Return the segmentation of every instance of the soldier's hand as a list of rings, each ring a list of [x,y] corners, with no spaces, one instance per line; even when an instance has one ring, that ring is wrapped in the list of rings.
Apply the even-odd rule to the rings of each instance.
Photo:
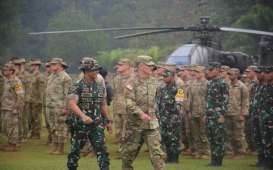
[[[113,130],[112,129],[112,123],[110,121],[108,124],[107,122],[106,128],[109,134],[112,134]]]
[[[225,116],[221,115],[220,116],[218,119],[218,123],[224,123],[225,121],[224,117]]]
[[[85,115],[84,114],[81,118],[84,124],[91,124],[93,121],[91,118]]]
[[[151,119],[151,117],[147,114],[143,112],[140,112],[139,115],[141,120],[146,121],[152,120]]]

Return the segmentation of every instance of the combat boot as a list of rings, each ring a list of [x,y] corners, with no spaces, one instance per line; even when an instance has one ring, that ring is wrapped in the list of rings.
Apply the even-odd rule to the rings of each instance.
[[[8,146],[3,149],[3,151],[8,152],[14,152],[18,151],[16,145],[17,144],[13,144],[9,143]]]
[[[58,150],[58,144],[56,143],[54,143],[50,151],[49,150],[49,154],[52,154]]]
[[[58,144],[57,150],[51,154],[58,155],[63,155],[64,153],[64,143],[60,143],[62,144]]]
[[[218,166],[216,167],[221,166],[222,166],[223,157],[222,159],[222,157],[218,157],[214,159],[217,160],[215,162],[215,166]]]
[[[216,166],[216,157],[215,156],[211,156],[211,162],[208,164],[206,165],[210,167],[212,166],[212,167]]]

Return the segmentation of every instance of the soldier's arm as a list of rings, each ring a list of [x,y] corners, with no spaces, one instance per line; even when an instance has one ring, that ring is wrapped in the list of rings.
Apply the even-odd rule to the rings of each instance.
[[[222,111],[220,112],[222,115],[226,115],[224,114],[226,113],[228,109],[229,95],[229,88],[227,83],[223,82],[222,89],[222,99],[221,104],[222,102]]]
[[[241,103],[242,104],[241,108],[242,108],[241,110],[241,114],[244,115],[248,115],[249,103],[249,91],[246,85],[242,84],[241,89],[242,94]]]

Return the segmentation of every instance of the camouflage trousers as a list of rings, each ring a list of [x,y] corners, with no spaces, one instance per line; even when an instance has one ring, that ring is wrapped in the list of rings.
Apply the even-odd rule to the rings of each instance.
[[[122,170],[133,170],[133,165],[132,167],[133,162],[136,158],[141,148],[144,143],[145,142],[149,151],[151,161],[154,168],[154,170],[165,170],[165,163],[164,161],[165,157],[165,153],[162,151],[161,146],[161,139],[160,134],[158,129],[134,129],[130,128],[129,130],[128,127],[125,134],[125,138],[121,153],[122,155]]]
[[[94,150],[96,153],[97,157],[97,161],[100,168],[100,170],[109,170],[109,163],[110,165],[109,156],[106,146],[105,145],[105,141],[104,128],[100,127],[93,126],[89,129],[83,129],[81,128],[74,131],[73,136],[71,136],[71,150],[69,154],[68,155],[68,160],[67,165],[68,169],[75,170],[78,166],[78,161],[80,158],[80,151],[84,146],[87,141],[90,141],[91,145],[92,145]]]
[[[115,115],[114,113],[114,123],[116,138],[119,141],[121,141],[124,136],[124,133],[127,120],[127,115],[125,114],[120,114],[116,113]]]
[[[267,161],[273,163],[273,115],[269,115],[269,114],[265,116],[263,115],[260,119],[260,123],[261,127],[260,127],[263,147],[264,156]]]
[[[29,124],[30,128],[31,136],[34,137],[40,137],[41,125],[41,120],[42,116],[41,118],[42,112],[42,104],[40,103],[30,103],[30,122],[29,120],[30,126]]]
[[[29,118],[30,108],[30,104],[29,102],[25,102],[24,105],[23,109],[19,114],[19,138],[20,140],[25,139],[28,137],[29,129]]]
[[[5,115],[4,122],[5,120],[5,125],[4,125],[6,130],[5,131],[8,139],[8,143],[13,144],[18,144],[19,142],[19,113],[17,112],[4,110],[1,112]]]
[[[251,127],[252,127],[252,120],[251,116],[247,116],[245,122],[245,132],[247,145],[247,149],[251,151],[255,151],[255,145],[253,141],[253,135]]]
[[[162,139],[161,143],[163,149],[167,155],[167,157],[169,160],[173,159],[178,160],[179,156],[181,152],[181,132],[182,122],[171,122],[167,121],[169,122],[161,122],[160,125],[160,131]]]
[[[52,143],[52,136],[50,128],[50,125],[48,121],[49,121],[49,117],[47,116],[49,116],[47,112],[47,107],[45,106],[41,107],[43,108],[43,113],[45,120],[45,126],[47,130],[48,134],[48,138],[47,141],[48,145],[50,143]]]
[[[47,107],[46,110],[47,117],[49,125],[49,129],[50,129],[49,135],[52,136],[52,142],[56,144],[63,144],[67,138],[68,134],[68,128],[65,122],[66,118],[66,115],[62,114],[62,109],[53,107]]]
[[[202,116],[198,117],[194,116],[191,120],[192,131],[193,143],[193,148],[195,148],[195,150],[194,154],[199,155],[209,155],[209,147],[208,140],[206,134],[206,129],[205,124]]]
[[[206,122],[208,139],[210,144],[211,156],[215,158],[220,158],[221,160],[224,156],[225,146],[224,148],[225,140],[225,128],[223,123],[219,123],[218,121],[218,117],[208,117]]]
[[[263,157],[264,157],[264,150],[262,142],[261,126],[260,124],[259,115],[254,115],[252,119],[252,127],[253,139],[258,156]]]
[[[183,116],[182,123],[183,121],[182,126],[182,131],[181,140],[185,148],[185,149],[189,149],[193,150],[194,149],[193,146],[193,142],[192,144],[193,140],[191,131],[192,127],[191,129],[191,123],[190,119],[188,115],[184,115],[186,116]]]
[[[226,151],[231,153],[238,154],[244,154],[246,151],[246,142],[244,130],[245,130],[245,122],[244,120],[240,120],[240,116],[238,115],[234,115],[236,116],[226,116],[225,115],[226,136],[227,134],[225,143]]]

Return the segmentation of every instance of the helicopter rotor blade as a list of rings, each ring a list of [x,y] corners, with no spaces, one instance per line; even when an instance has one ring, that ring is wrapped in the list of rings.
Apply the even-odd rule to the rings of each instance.
[[[53,34],[58,34],[73,33],[88,32],[105,31],[117,31],[134,30],[157,30],[174,29],[178,29],[182,27],[177,26],[175,27],[136,27],[120,28],[119,27],[113,28],[109,28],[93,29],[88,29],[72,30],[67,30],[51,31],[37,32],[33,32],[27,33],[30,35],[36,35]]]
[[[141,32],[133,34],[130,34],[122,35],[114,37],[116,39],[123,39],[137,37],[148,35],[157,34],[164,33],[175,32],[186,31],[190,31],[182,27],[179,28],[175,29],[171,29],[157,30],[153,31]]]
[[[242,33],[255,34],[262,35],[273,36],[273,32],[262,31],[258,30],[247,29],[237,28],[225,27],[221,27],[220,30],[228,32],[238,32]]]

